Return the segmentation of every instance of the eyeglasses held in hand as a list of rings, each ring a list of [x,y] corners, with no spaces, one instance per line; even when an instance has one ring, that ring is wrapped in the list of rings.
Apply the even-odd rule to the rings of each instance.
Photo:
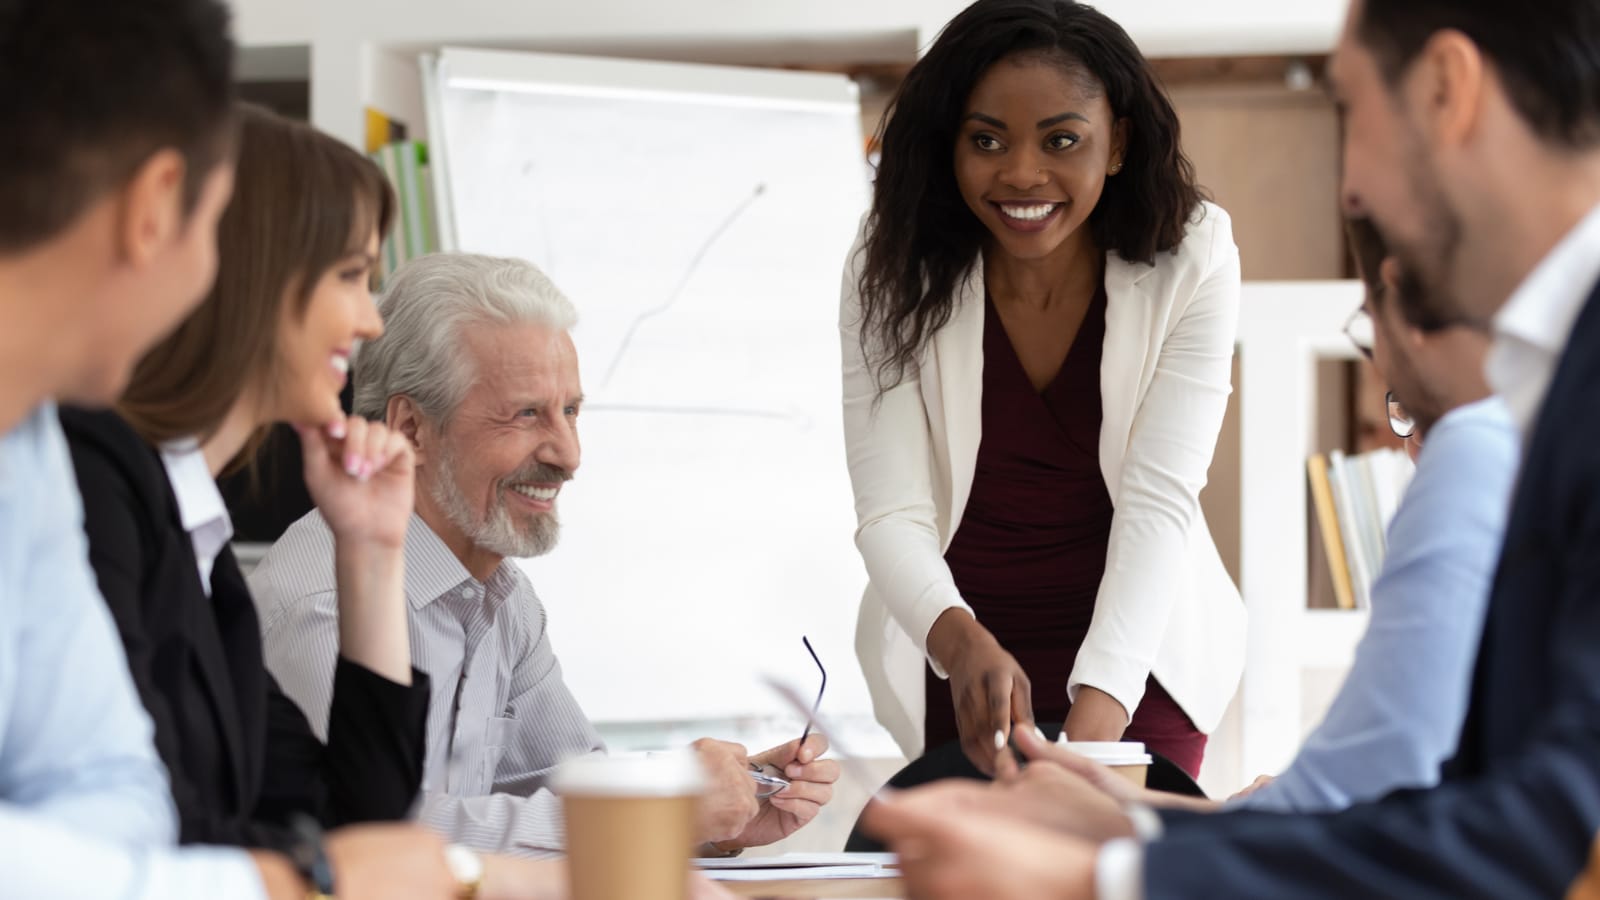
[[[774,766],[759,766],[753,763],[749,767],[751,778],[760,786],[757,790],[756,796],[763,799],[775,795],[789,786],[789,780],[780,775]],[[802,641],[807,651],[817,666],[821,675],[821,683],[816,700],[806,721],[799,744],[803,746],[811,732],[825,691],[827,679],[826,670],[807,637],[803,636]]]

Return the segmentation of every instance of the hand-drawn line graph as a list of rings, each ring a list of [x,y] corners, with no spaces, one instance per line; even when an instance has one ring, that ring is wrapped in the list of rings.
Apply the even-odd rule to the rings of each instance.
[[[867,198],[858,113],[846,107],[821,111],[569,96],[549,91],[444,91],[454,211],[462,250],[526,257],[542,267],[580,309],[577,346],[588,396],[580,422],[584,461],[562,498],[562,540],[553,555],[524,563],[551,612],[566,679],[596,721],[660,721],[772,713],[772,703],[756,675],[789,658],[798,634],[807,633],[841,673],[828,704],[845,715],[870,710],[864,683],[849,662],[863,573],[851,539],[855,528],[839,411],[838,275]],[[645,683],[618,684],[619,659],[632,671],[652,673]]]

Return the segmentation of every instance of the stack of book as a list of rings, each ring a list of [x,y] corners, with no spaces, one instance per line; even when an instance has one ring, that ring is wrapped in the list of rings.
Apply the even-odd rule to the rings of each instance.
[[[397,214],[383,246],[380,275],[385,278],[400,265],[409,260],[438,251],[436,218],[426,145],[419,141],[405,140],[386,144],[369,155],[381,167],[395,189],[398,203]]]
[[[1402,449],[1381,449],[1351,456],[1338,451],[1310,458],[1307,464],[1311,492],[1334,584],[1335,599],[1341,609],[1369,609],[1371,586],[1382,566],[1386,550],[1386,531],[1413,472],[1413,465]]]

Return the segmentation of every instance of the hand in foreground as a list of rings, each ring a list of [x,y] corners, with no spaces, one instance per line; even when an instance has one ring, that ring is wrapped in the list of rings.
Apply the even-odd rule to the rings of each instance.
[[[1229,801],[1236,801],[1248,797],[1274,781],[1274,776],[1266,775],[1260,775],[1253,782],[1229,797]]]
[[[1040,765],[1052,766],[1070,773],[1118,804],[1146,801],[1145,795],[1149,793],[1104,765],[1072,752],[1066,748],[1042,738],[1037,731],[1019,732],[1013,738],[1015,746],[1030,763],[1025,771],[1032,770]],[[1018,777],[1018,768],[1012,759],[1006,758],[998,777],[1003,781]]]
[[[535,859],[485,854],[480,856],[483,866],[483,873],[477,897],[481,900],[565,900],[569,895],[568,869],[565,858]]]
[[[908,898],[915,900],[1073,900],[1094,898],[1095,847],[1010,818],[948,804],[949,798],[921,790],[901,793],[869,803],[864,815],[863,826],[898,853]]]
[[[743,745],[703,738],[691,745],[698,755],[707,776],[707,787],[699,806],[697,836],[701,841],[715,843],[730,841],[746,829],[763,807],[756,797],[755,784],[749,775],[749,759]],[[736,847],[728,846],[719,849],[732,850]]]
[[[414,457],[408,440],[381,424],[352,416],[321,429],[297,428],[303,451],[303,469],[308,490],[336,538],[342,541],[373,544],[402,549],[413,506]]]
[[[415,825],[358,825],[341,828],[329,833],[325,841],[325,851],[335,874],[340,900],[387,900],[394,897],[451,898],[458,896],[460,887],[446,861],[444,844],[438,837]]]
[[[1221,806],[1217,802],[1205,798],[1189,797],[1139,787],[1107,766],[1073,753],[1066,748],[1043,739],[1034,732],[1018,732],[1014,737],[1015,745],[1031,763],[1028,770],[1046,766],[1054,766],[1071,773],[1116,802],[1120,808],[1133,802],[1156,808],[1169,808],[1200,812],[1213,812]],[[1001,776],[1003,780],[1014,776],[1017,768],[1011,764]],[[1042,770],[1036,777],[1043,777]]]
[[[830,746],[821,734],[812,733],[803,744],[797,739],[756,755],[750,761],[757,765],[770,765],[780,770],[791,781],[790,786],[761,802],[758,814],[730,844],[742,847],[764,846],[785,838],[811,821],[832,798],[834,784],[840,776],[840,765],[832,760],[818,759]]]
[[[1566,900],[1600,900],[1600,836],[1597,836],[1592,852],[1588,868],[1572,886]]]
[[[1035,726],[1031,702],[1031,684],[1017,660],[1001,647],[997,640],[965,610],[953,608],[942,613],[928,633],[928,650],[947,672],[963,751],[979,770],[991,776],[995,774],[995,760],[999,750],[1012,733],[1014,723],[1017,730],[1030,730]]]
[[[1035,761],[1017,771],[1013,761],[1003,758],[1001,765],[1004,775],[991,788],[990,808],[997,813],[1098,844],[1115,838],[1135,836],[1134,829],[1121,800],[1074,772],[1048,761]],[[1131,783],[1112,774],[1132,789]]]

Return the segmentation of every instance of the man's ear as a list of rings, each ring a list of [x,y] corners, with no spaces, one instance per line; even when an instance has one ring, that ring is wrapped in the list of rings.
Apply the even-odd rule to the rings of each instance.
[[[1428,41],[1412,67],[1410,97],[1420,117],[1424,132],[1443,145],[1459,145],[1465,142],[1479,125],[1489,84],[1483,53],[1476,43],[1459,31],[1447,29],[1434,34]]]
[[[149,264],[182,235],[185,217],[184,192],[187,166],[183,156],[171,148],[157,151],[141,164],[122,189],[116,238],[116,250],[121,261],[135,268],[141,268]]]
[[[390,429],[403,435],[412,446],[417,465],[422,465],[425,460],[426,426],[416,405],[410,397],[403,395],[396,395],[389,398],[385,415],[385,423]]]

